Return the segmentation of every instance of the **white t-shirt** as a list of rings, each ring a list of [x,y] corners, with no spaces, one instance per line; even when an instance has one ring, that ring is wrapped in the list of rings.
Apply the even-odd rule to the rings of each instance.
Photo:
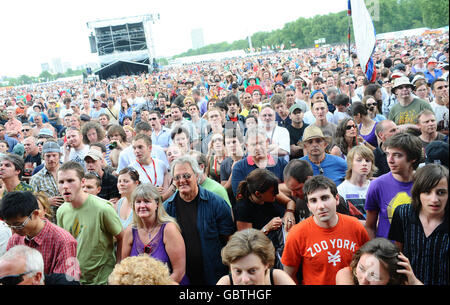
[[[311,125],[315,123],[316,119],[313,114],[311,110],[308,110],[304,115],[303,122],[309,125]],[[333,113],[332,113],[328,111],[326,115],[326,118],[328,122],[332,123],[334,122]]]
[[[443,120],[445,121],[444,126],[447,127],[448,127],[449,115],[449,109],[445,106],[437,104],[434,100],[433,102],[430,103],[430,105],[432,109],[435,114],[436,118],[436,123],[438,123]]]
[[[348,180],[344,180],[337,188],[339,195],[343,197],[347,203],[352,202],[350,203],[354,206],[365,216],[366,213],[364,208],[367,191],[370,184],[370,180],[367,180],[366,185],[362,187],[352,184]]]
[[[10,228],[1,220],[0,221],[0,258],[6,251],[7,245],[10,237],[12,236],[12,232]]]
[[[80,163],[85,169],[85,163],[84,159],[87,154],[88,153],[90,148],[89,145],[84,145],[82,149],[78,150],[76,150],[73,147],[70,149],[69,158],[70,161],[74,161]]]
[[[278,145],[279,148],[284,150],[288,152],[288,155],[285,156],[286,161],[289,162],[290,146],[290,138],[289,131],[285,128],[277,125],[272,131],[266,131],[267,136],[268,140],[269,138],[270,144],[274,144]]]
[[[164,182],[164,175],[168,172],[168,168],[164,162],[156,158],[152,158],[149,165],[145,165],[141,166],[136,160],[131,163],[130,166],[137,170],[139,174],[139,179],[141,183],[151,183],[156,186],[162,186]],[[156,184],[154,183],[156,179]]]
[[[120,152],[119,156],[118,165],[116,171],[118,173],[124,168],[125,168],[137,159],[136,158],[132,146],[130,145]],[[151,157],[157,159],[161,160],[166,166],[168,169],[169,167],[169,163],[166,155],[163,148],[158,145],[152,145]]]

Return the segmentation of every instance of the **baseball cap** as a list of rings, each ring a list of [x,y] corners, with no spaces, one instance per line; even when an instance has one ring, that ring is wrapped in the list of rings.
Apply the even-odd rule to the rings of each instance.
[[[49,142],[45,142],[43,146],[42,151],[43,154],[55,152],[60,153],[60,145],[59,147],[58,143],[51,141],[47,141]]]
[[[292,113],[297,109],[302,110],[300,111],[305,112],[303,108],[302,106],[301,108],[301,105],[297,103],[294,103],[289,109],[290,113]]]
[[[41,128],[38,135],[38,139],[40,137],[53,137],[53,133],[50,129],[46,128]]]
[[[84,158],[84,160],[89,157],[93,159],[95,161],[101,160],[103,157],[102,153],[98,150],[96,149],[90,149]]]

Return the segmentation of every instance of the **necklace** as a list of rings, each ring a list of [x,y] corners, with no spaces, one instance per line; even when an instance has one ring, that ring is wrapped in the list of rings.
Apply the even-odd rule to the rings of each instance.
[[[158,224],[154,225],[150,231],[149,231],[143,228],[142,228],[147,234],[148,232],[149,241],[148,243],[144,245],[143,252],[149,255],[151,255],[154,249],[155,249],[153,241],[157,235],[158,234],[153,235],[153,238],[152,235],[153,231],[158,227]]]

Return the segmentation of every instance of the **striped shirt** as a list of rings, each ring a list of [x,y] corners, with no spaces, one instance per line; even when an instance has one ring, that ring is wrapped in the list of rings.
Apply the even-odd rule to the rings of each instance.
[[[7,250],[16,245],[25,245],[37,250],[42,254],[44,262],[44,274],[62,273],[67,274],[72,277],[78,279],[80,278],[80,270],[77,258],[77,242],[70,233],[54,224],[49,221],[43,220],[45,224],[42,230],[37,235],[30,239],[26,236],[22,236],[16,233],[8,240]]]
[[[409,259],[415,275],[421,281],[426,285],[449,285],[449,257],[448,253],[449,249],[449,234],[448,211],[447,211],[443,222],[426,238],[422,224],[417,213],[414,210],[410,204],[400,206],[395,210],[390,229],[389,235],[389,239],[403,244],[403,253]]]

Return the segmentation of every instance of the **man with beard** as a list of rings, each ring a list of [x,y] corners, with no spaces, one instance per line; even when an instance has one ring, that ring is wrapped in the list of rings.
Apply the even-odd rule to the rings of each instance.
[[[290,147],[289,132],[286,128],[278,126],[275,120],[276,116],[276,112],[268,104],[261,109],[259,124],[260,126],[266,133],[267,137],[269,141],[268,153],[274,156],[283,157],[288,163],[289,159]]]

